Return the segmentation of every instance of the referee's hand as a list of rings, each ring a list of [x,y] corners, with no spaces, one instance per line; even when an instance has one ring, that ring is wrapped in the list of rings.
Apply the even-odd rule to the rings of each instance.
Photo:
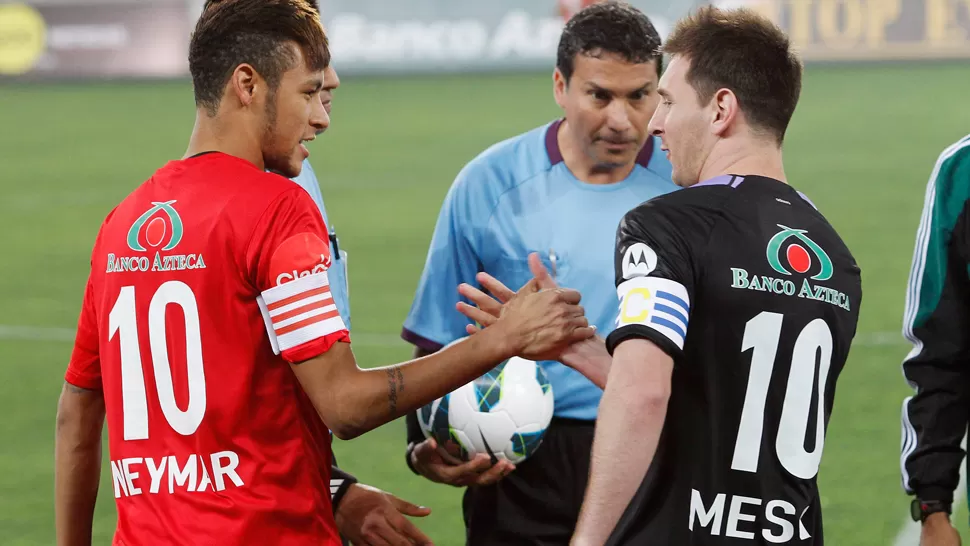
[[[469,461],[458,464],[449,461],[455,460],[449,454],[439,447],[434,439],[428,439],[416,445],[411,454],[413,468],[429,480],[458,487],[471,486],[481,486],[494,484],[514,470],[515,466],[508,461],[500,460],[493,465],[489,456],[481,453]]]

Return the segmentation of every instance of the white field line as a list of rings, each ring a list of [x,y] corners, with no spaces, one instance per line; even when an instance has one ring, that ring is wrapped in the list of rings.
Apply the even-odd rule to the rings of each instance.
[[[52,327],[41,327],[18,325],[0,325],[0,340],[34,341],[49,342],[73,342],[75,335],[74,328]],[[886,346],[902,346],[908,344],[899,332],[871,332],[858,334],[853,342],[853,346],[865,346],[869,347]],[[396,347],[406,343],[396,334],[390,333],[370,333],[355,331],[351,334],[353,343],[360,346],[389,347]]]
[[[14,325],[0,325],[0,340],[34,341],[41,342],[56,342],[73,343],[75,336],[75,330],[71,328],[51,327],[38,327]],[[402,346],[406,344],[398,335],[383,333],[363,333],[354,331],[352,337],[352,342],[357,346],[391,347]]]
[[[0,340],[73,343],[76,330],[71,328],[55,327],[38,327],[18,325],[0,325]],[[870,332],[857,335],[852,345],[868,347],[893,346],[903,346],[908,344],[899,332]],[[397,347],[406,343],[397,335],[386,333],[372,333],[354,332],[352,339],[354,344],[360,346],[385,347]],[[892,546],[917,546],[919,541],[920,527],[918,523],[912,522],[908,514]],[[954,511],[966,492],[966,476],[965,465],[960,466],[960,484],[955,492]]]
[[[921,526],[919,523],[912,521],[908,514],[904,519],[903,524],[894,541],[892,546],[919,546]],[[960,479],[959,484],[954,492],[952,512],[956,512],[961,502],[963,501],[967,491],[967,482],[966,465],[961,463],[959,471]],[[962,447],[966,449],[967,441],[967,437],[964,437]]]

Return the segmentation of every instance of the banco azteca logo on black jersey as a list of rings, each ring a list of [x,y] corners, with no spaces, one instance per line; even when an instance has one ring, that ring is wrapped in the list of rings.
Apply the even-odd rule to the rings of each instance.
[[[830,258],[823,248],[807,235],[807,230],[776,224],[781,230],[772,236],[766,244],[766,258],[771,269],[784,277],[775,277],[768,275],[751,275],[747,268],[731,267],[732,281],[730,288],[772,293],[776,295],[809,299],[829,303],[850,311],[850,302],[847,295],[835,289],[818,284],[813,284],[809,281],[825,282],[834,276],[834,268]],[[792,278],[797,276],[801,276],[801,281]]]
[[[776,224],[781,230],[768,241],[766,252],[769,265],[777,272],[784,275],[790,275],[794,272],[801,274],[806,274],[817,264],[818,272],[810,277],[818,281],[825,281],[831,278],[833,273],[833,265],[827,253],[816,243],[806,235],[806,230],[791,228],[780,224]],[[788,241],[793,238],[796,240],[785,246]],[[805,249],[806,245],[811,252]],[[813,261],[812,254],[816,257]]]

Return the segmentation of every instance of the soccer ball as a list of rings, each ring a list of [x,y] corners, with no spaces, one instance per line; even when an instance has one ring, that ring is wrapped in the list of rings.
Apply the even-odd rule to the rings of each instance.
[[[457,458],[467,461],[480,453],[488,454],[493,460],[504,459],[516,464],[525,460],[533,454],[539,446],[553,415],[554,397],[551,386],[542,368],[535,362],[514,356],[479,378],[417,410],[417,417],[425,436],[435,438],[436,442]]]

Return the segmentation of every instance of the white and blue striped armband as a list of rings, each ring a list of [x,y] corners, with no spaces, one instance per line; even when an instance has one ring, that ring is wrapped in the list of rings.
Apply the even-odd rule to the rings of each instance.
[[[635,277],[621,283],[616,289],[620,301],[617,322],[617,329],[633,325],[645,326],[661,334],[675,344],[678,348],[683,349],[689,321],[690,301],[686,288],[681,284],[673,280],[655,277]]]

